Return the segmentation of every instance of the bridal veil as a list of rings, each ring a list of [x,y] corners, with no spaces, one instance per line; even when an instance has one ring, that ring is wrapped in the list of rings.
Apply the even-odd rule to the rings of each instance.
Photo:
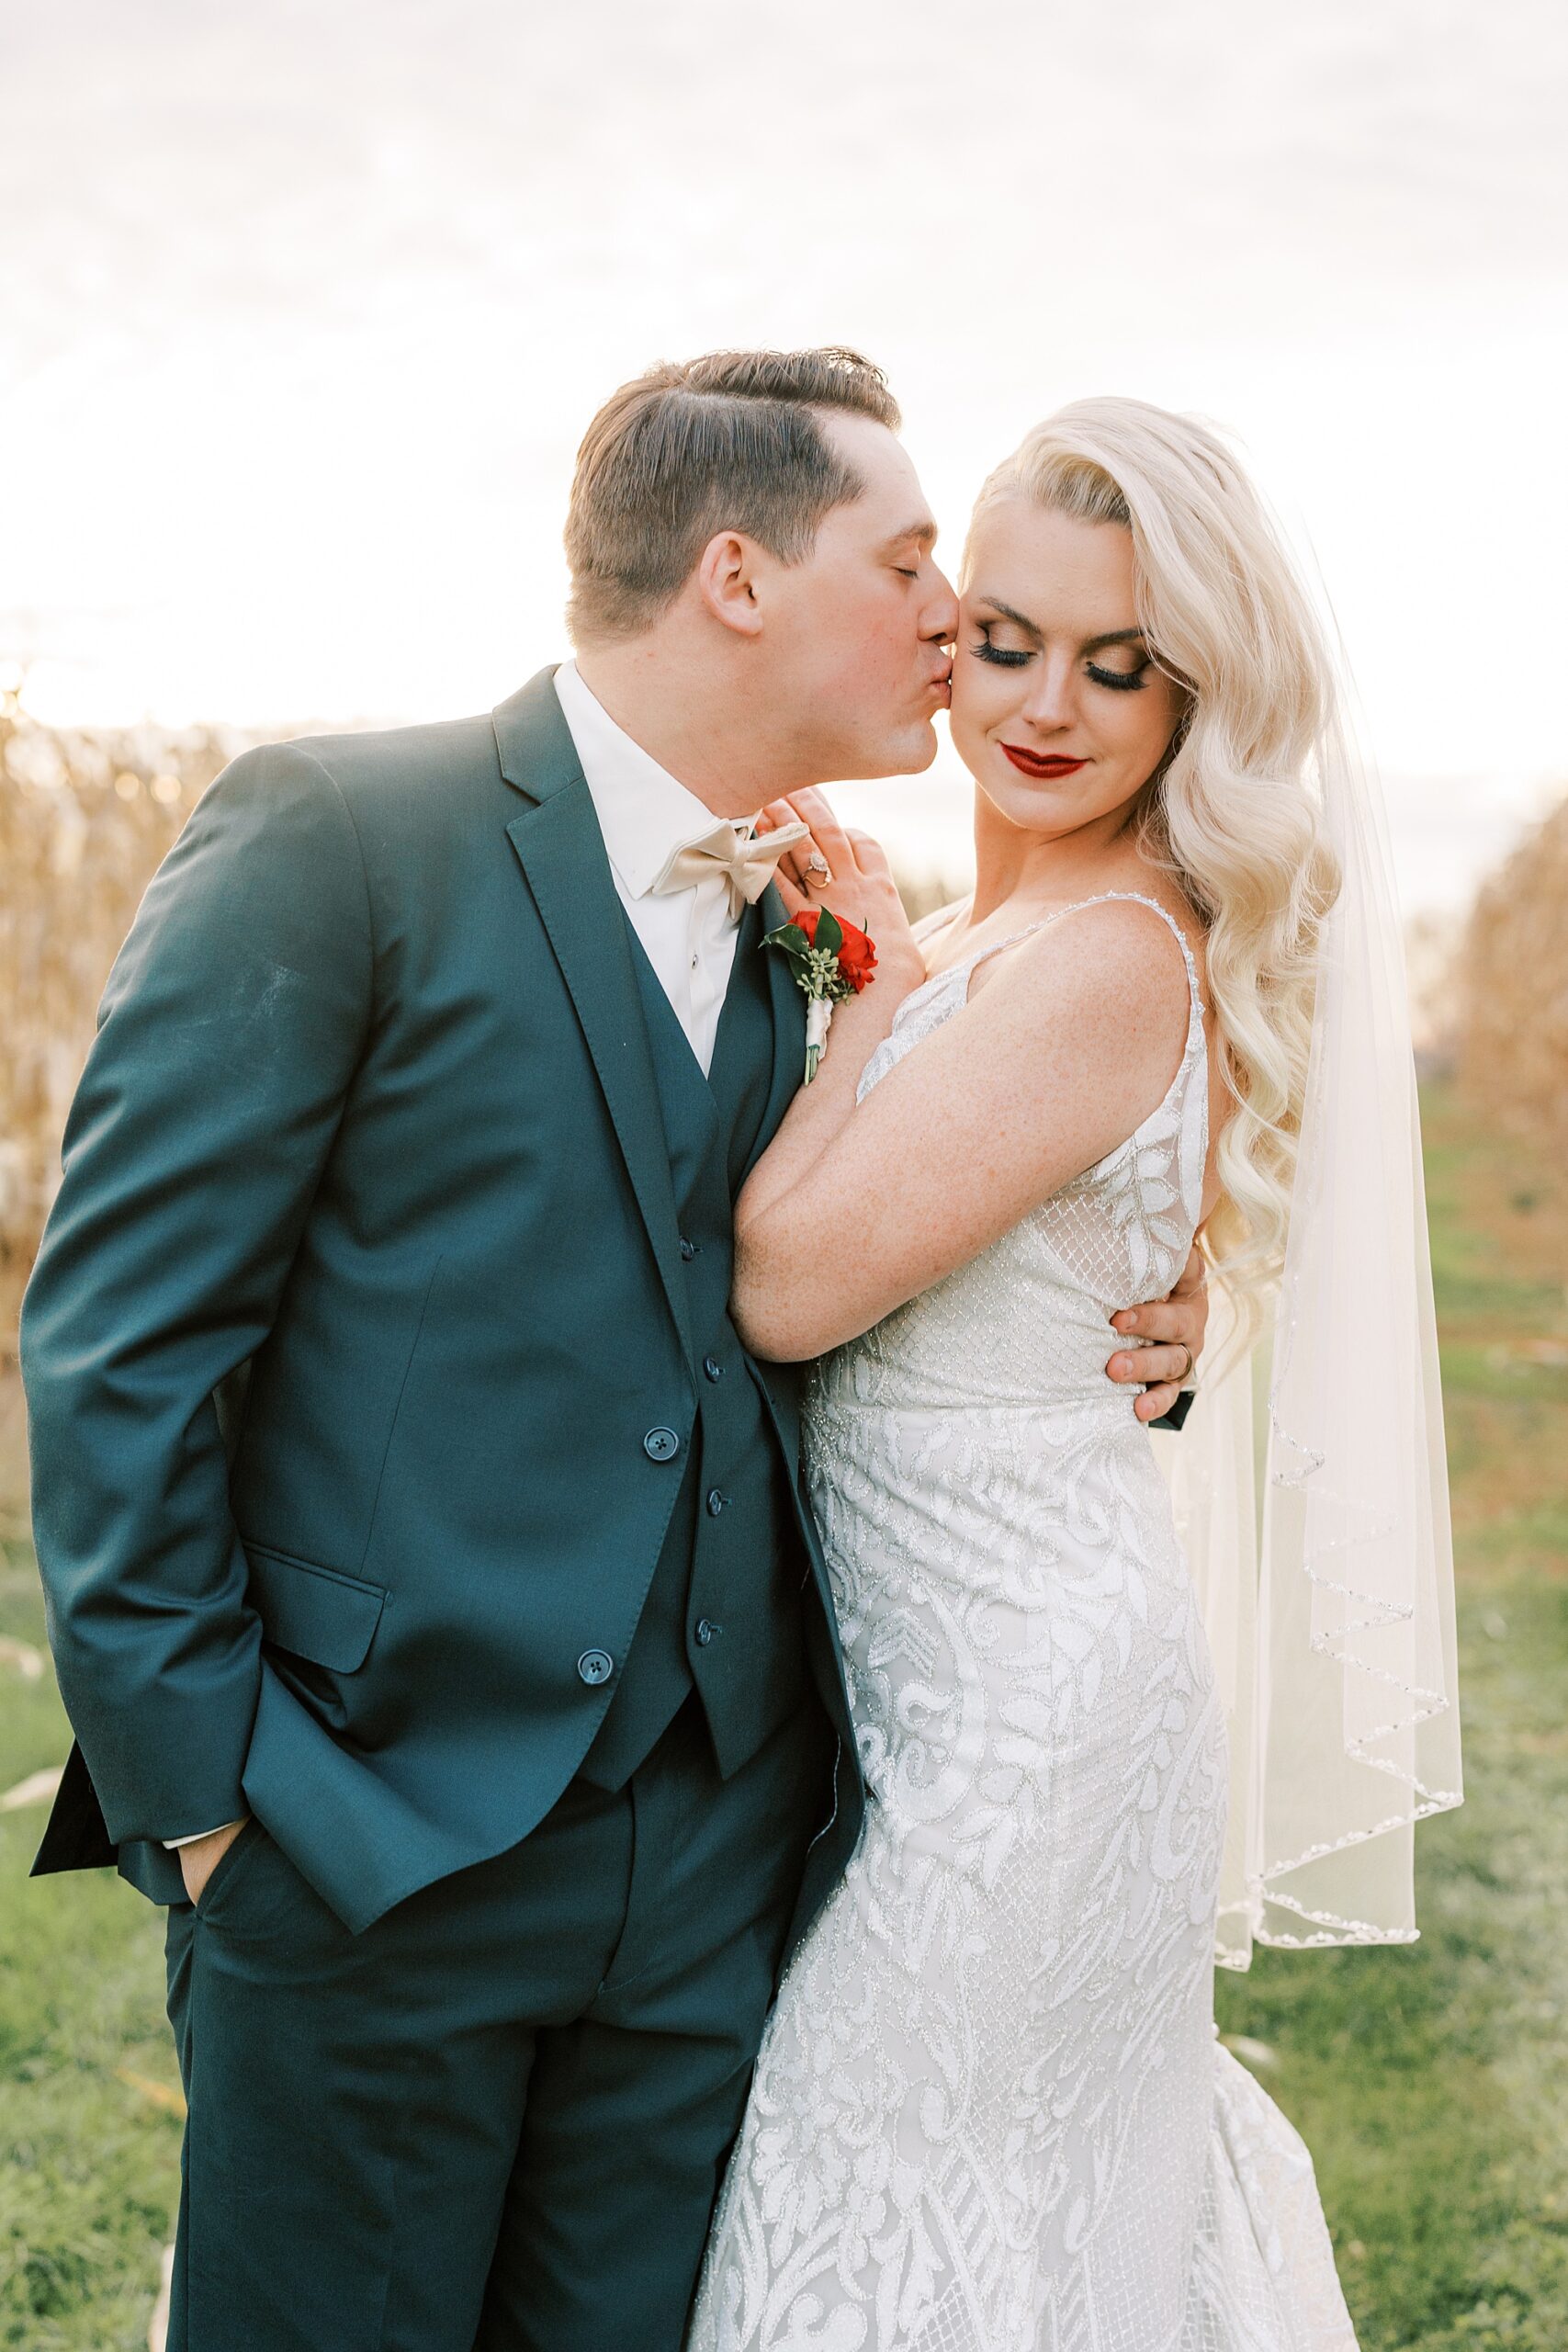
[[[1415,1940],[1414,1824],[1461,1802],[1453,1578],[1435,1317],[1403,948],[1380,797],[1369,769],[1337,748],[1322,765],[1324,812],[1344,879],[1321,936],[1311,1054],[1284,1269],[1273,1313],[1271,1363],[1225,1349],[1226,1301],[1217,1284],[1210,1356],[1221,1368],[1212,1389],[1201,1388],[1181,1437],[1157,1439],[1227,1707],[1230,1738],[1230,1816],[1217,1930],[1220,1963],[1245,1968],[1254,1941],[1293,1947]],[[1262,1419],[1262,1509],[1258,1514],[1255,1404]]]

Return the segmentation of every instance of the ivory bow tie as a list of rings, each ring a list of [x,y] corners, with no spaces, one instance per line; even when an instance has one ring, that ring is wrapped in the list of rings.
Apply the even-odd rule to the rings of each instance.
[[[745,904],[755,902],[764,891],[783,854],[809,837],[809,827],[799,821],[756,838],[740,837],[729,823],[721,821],[708,833],[673,852],[650,887],[652,893],[661,895],[690,888],[721,872],[728,885],[730,915],[738,920]]]

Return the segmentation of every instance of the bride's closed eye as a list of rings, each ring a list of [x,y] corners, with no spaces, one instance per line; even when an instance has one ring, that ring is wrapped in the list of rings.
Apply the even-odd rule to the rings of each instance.
[[[1091,662],[1086,664],[1087,674],[1096,684],[1118,692],[1141,691],[1145,682],[1145,674],[1151,664],[1146,657],[1129,670],[1111,669]],[[1034,650],[999,646],[987,635],[984,635],[969,649],[976,659],[998,666],[1020,668],[1035,658]]]
[[[1090,662],[1086,666],[1089,676],[1099,684],[1122,692],[1141,690],[1145,683],[1145,674],[1151,664],[1146,658],[1133,668],[1125,671],[1109,669]]]

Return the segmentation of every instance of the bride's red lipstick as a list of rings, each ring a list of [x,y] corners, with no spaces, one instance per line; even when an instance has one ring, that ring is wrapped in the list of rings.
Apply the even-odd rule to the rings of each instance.
[[[1087,763],[1085,760],[1037,755],[1021,748],[1003,743],[999,746],[1011,763],[1022,773],[1036,779],[1054,780],[1071,775]]]

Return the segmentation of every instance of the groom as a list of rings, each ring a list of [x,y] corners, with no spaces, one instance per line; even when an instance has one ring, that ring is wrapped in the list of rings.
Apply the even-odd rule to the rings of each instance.
[[[38,1545],[61,1684],[78,1736],[36,1870],[112,1864],[168,1912],[169,2001],[189,2104],[170,2340],[176,2352],[677,2352],[716,2187],[779,1966],[853,1849],[863,1804],[821,1554],[800,1493],[795,1374],[748,1359],[728,1317],[732,1200],[799,1082],[805,1019],[785,960],[758,948],[783,911],[739,821],[794,787],[926,767],[956,612],[881,375],[849,353],[724,354],[652,371],[611,398],[582,444],[567,527],[578,664],[542,673],[488,718],[250,752],[209,791],[151,888],[113,974],[65,1142],[65,1173],[23,1314]],[[1203,1331],[1195,1299],[1145,1314],[1162,1348],[1121,1374],[1175,1377]]]

